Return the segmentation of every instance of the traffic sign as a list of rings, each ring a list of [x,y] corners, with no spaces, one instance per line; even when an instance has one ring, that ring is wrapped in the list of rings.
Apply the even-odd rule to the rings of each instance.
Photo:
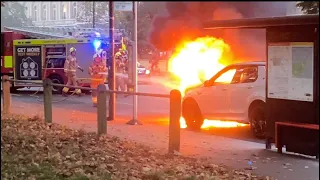
[[[133,9],[133,5],[132,1],[122,1],[118,2],[115,2],[114,6],[116,11],[132,11]]]

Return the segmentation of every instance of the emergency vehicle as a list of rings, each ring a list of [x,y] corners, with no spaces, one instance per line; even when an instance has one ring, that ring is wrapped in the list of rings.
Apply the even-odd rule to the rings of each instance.
[[[7,28],[8,31],[1,33],[1,76],[6,75],[17,80],[41,81],[46,78],[50,78],[53,83],[64,84],[67,82],[67,78],[64,73],[63,68],[65,60],[69,53],[69,49],[72,47],[76,48],[77,52],[77,60],[80,66],[85,70],[84,72],[78,71],[77,74],[79,85],[85,87],[90,86],[90,78],[87,70],[92,60],[93,55],[97,48],[106,48],[108,40],[96,38],[73,38],[72,33],[69,32],[65,34],[61,33],[45,33],[42,31],[33,31],[15,28]],[[19,88],[30,87],[35,87],[35,84],[19,83],[13,83],[11,89],[11,90],[15,90]],[[52,92],[61,93],[62,88],[58,87],[54,87]],[[115,48],[120,48],[121,46],[120,39],[117,43],[118,36],[116,39]],[[78,30],[79,33],[82,30]]]

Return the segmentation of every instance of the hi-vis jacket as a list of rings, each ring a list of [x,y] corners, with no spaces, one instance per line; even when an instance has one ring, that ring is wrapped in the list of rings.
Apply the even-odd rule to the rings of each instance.
[[[125,66],[127,65],[125,65],[128,59],[127,60],[127,56],[119,52],[118,51],[115,55],[116,68],[116,72],[123,73],[125,70]]]
[[[69,55],[66,60],[64,64],[64,72],[67,73],[67,76],[71,76],[72,77],[76,75],[76,71],[79,67],[80,69],[80,67],[77,62],[76,57],[75,57],[71,55]]]
[[[107,72],[107,68],[105,64],[100,60],[99,62],[93,61],[93,62],[89,67],[89,73],[91,76],[92,80],[103,80],[107,77],[106,76],[105,74],[100,74],[98,73]]]

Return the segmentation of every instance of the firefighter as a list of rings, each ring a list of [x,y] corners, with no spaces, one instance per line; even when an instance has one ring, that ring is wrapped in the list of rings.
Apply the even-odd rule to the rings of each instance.
[[[125,69],[124,56],[123,58],[122,54],[121,50],[119,51],[115,54],[116,71],[116,89],[120,88],[120,91],[125,91],[125,81],[123,76],[124,74]]]
[[[159,70],[158,64],[159,62],[159,53],[160,52],[157,51],[153,52],[151,59],[149,62],[151,65],[151,67],[150,68],[152,72],[160,71]]]
[[[78,69],[82,71],[83,73],[83,69],[78,65],[76,58],[76,49],[73,47],[71,47],[70,50],[70,56],[69,54],[64,64],[64,71],[68,79],[66,85],[71,86],[69,85],[78,86],[76,74],[76,70]],[[64,87],[62,91],[62,95],[65,96],[66,96],[69,90],[69,88],[68,87]],[[75,93],[80,96],[81,96],[81,90],[79,89],[75,89]]]
[[[89,67],[89,71],[88,71],[91,77],[91,88],[95,90],[92,90],[92,102],[94,107],[98,106],[97,105],[97,91],[96,91],[97,88],[99,84],[104,84],[106,76],[106,74],[100,74],[107,72],[107,68],[105,64],[103,63],[102,58],[97,54],[96,53],[93,57],[93,62]]]

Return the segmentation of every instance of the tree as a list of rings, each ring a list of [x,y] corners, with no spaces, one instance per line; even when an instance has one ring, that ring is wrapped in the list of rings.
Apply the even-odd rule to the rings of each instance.
[[[78,9],[76,18],[78,22],[83,23],[83,25],[89,28],[90,27],[92,27],[93,23],[93,4],[95,4],[95,23],[96,27],[106,28],[107,27],[108,17],[108,2],[106,1],[95,1],[95,3],[94,3],[91,1],[85,1],[77,3],[78,5],[77,9]]]
[[[297,7],[300,7],[305,14],[319,14],[319,1],[300,1],[297,3]]]
[[[150,44],[147,41],[148,36],[152,25],[153,17],[157,15],[164,14],[165,8],[165,2],[138,2],[138,28],[137,32],[138,40],[138,50],[139,54],[146,54],[152,49]],[[125,29],[125,36],[129,37],[129,39],[133,39],[133,14],[130,10],[130,12],[115,11],[114,13],[115,19],[114,24],[116,29]],[[104,28],[108,29],[109,11],[109,2],[103,2],[95,1],[95,19],[96,27]],[[93,13],[93,2],[83,2],[79,3],[78,8],[77,21],[83,23],[87,27],[92,27]]]
[[[138,38],[139,40],[146,41],[150,30],[152,25],[153,17],[156,17],[154,16],[165,14],[166,9],[165,6],[165,2],[139,2],[138,7]]]
[[[4,8],[2,5],[1,10],[1,29],[2,31],[5,26],[12,27],[32,26],[32,21],[26,17],[26,11],[25,7],[21,4],[17,2],[13,2],[13,1],[10,2],[6,1]]]
[[[165,9],[163,1],[159,3],[157,2],[138,2],[138,39],[143,41],[147,39],[147,37],[151,24],[153,17]],[[126,36],[132,37],[133,23],[133,16],[132,12],[127,12],[115,11],[115,20],[114,24],[116,29],[126,29]],[[108,28],[109,8],[108,5],[110,4],[106,1],[95,1],[95,19],[96,27]],[[93,2],[84,1],[78,4],[78,13],[76,18],[78,22],[83,23],[87,27],[92,27],[93,15]]]

